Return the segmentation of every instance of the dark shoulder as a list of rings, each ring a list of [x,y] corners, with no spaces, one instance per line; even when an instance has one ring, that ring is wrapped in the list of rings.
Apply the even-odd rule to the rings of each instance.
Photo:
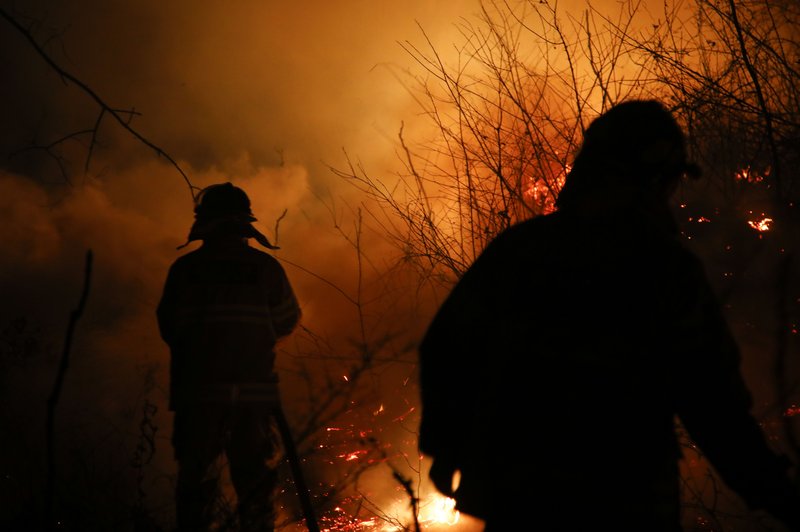
[[[541,215],[519,222],[508,228],[504,233],[506,238],[511,240],[520,239],[526,239],[541,236],[546,233],[564,227],[566,220],[565,216],[558,212]]]
[[[557,212],[545,215],[540,215],[517,223],[504,230],[495,237],[486,248],[484,254],[491,255],[500,254],[529,247],[533,243],[543,241],[562,232],[565,225],[564,217]]]
[[[271,271],[282,271],[282,267],[277,259],[270,254],[248,245],[219,249],[214,249],[202,246],[179,257],[173,263],[171,269],[179,272],[189,270],[213,262],[231,262],[255,264],[259,269]]]
[[[275,270],[281,270],[283,269],[279,261],[275,257],[268,253],[248,245],[244,248],[243,253],[248,259],[261,265],[266,269]]]
[[[185,253],[174,260],[171,266],[171,271],[180,271],[185,269],[202,259],[201,247],[199,248]]]

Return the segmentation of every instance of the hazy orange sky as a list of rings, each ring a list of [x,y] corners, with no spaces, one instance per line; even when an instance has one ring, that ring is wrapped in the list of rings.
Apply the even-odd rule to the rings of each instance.
[[[357,282],[355,252],[334,226],[353,236],[353,212],[360,200],[355,189],[334,175],[327,165],[344,165],[343,149],[377,175],[396,171],[396,137],[401,123],[412,124],[420,113],[401,82],[413,62],[397,41],[422,41],[419,25],[443,48],[455,38],[453,23],[474,13],[476,1],[332,2],[167,2],[153,1],[0,2],[1,6],[23,24],[59,65],[85,83],[112,107],[137,111],[132,127],[175,159],[197,187],[231,179],[249,192],[260,228],[274,240],[275,220],[286,210],[280,226],[278,255],[316,274],[285,264],[304,310],[304,324],[344,346],[354,334],[357,315],[344,296],[314,275],[320,275],[354,297]],[[65,173],[43,150],[19,151],[92,127],[100,109],[83,91],[61,79],[6,20],[0,19],[0,154],[0,294],[0,331],[21,316],[28,321],[23,335],[39,341],[34,359],[6,382],[0,392],[22,404],[42,405],[50,390],[67,320],[80,292],[84,253],[91,247],[95,262],[89,301],[75,335],[72,358],[58,412],[61,441],[97,442],[108,427],[125,427],[139,419],[130,415],[145,395],[159,406],[159,465],[169,471],[170,416],[166,413],[168,351],[158,336],[154,312],[169,264],[179,255],[193,217],[190,190],[176,170],[106,117],[87,173],[83,172],[88,136],[61,144]],[[388,260],[388,247],[375,232],[364,232],[364,249],[375,265],[368,278]],[[40,445],[41,409],[34,407],[27,420],[32,445]]]
[[[399,80],[412,62],[397,41],[422,39],[417,22],[443,47],[454,37],[452,23],[476,10],[475,1],[374,3],[367,1],[286,3],[268,2],[84,2],[4,2],[61,66],[87,84],[111,106],[140,112],[131,125],[175,159],[198,187],[230,178],[249,190],[262,228],[272,235],[275,220],[286,209],[279,231],[283,252],[316,272],[345,272],[328,204],[345,211],[359,202],[326,165],[344,165],[343,149],[378,175],[394,169],[396,136],[402,121],[414,122],[418,111]],[[111,260],[105,246],[120,246],[114,257],[113,276],[134,275],[145,284],[142,303],[151,306],[167,261],[173,259],[191,221],[191,198],[179,172],[136,143],[111,120],[106,120],[87,175],[82,169],[89,137],[65,144],[70,185],[66,184],[56,163],[39,151],[22,153],[4,161],[4,199],[15,207],[2,210],[5,228],[1,243],[14,251],[3,260],[3,269],[15,270],[28,263],[69,268],[64,248],[95,248],[99,261]],[[74,85],[64,84],[21,37],[3,20],[2,45],[2,133],[0,147],[5,155],[35,143],[46,144],[69,133],[92,127],[98,107]],[[292,271],[310,308],[316,305],[300,274]],[[60,198],[57,207],[33,199],[37,194]],[[111,282],[122,286],[130,280],[122,277]],[[138,260],[126,263],[126,250]],[[98,262],[98,277],[103,273],[103,262]]]
[[[175,159],[198,187],[229,179],[247,188],[263,230],[274,237],[274,221],[287,209],[280,226],[281,255],[339,283],[353,287],[351,250],[334,228],[335,221],[352,234],[352,212],[362,199],[327,167],[345,167],[344,149],[373,175],[390,180],[397,166],[397,135],[402,123],[409,129],[426,122],[403,84],[421,70],[398,43],[404,41],[425,47],[420,25],[446,58],[459,36],[454,24],[477,14],[478,0],[375,2],[360,0],[285,3],[256,1],[215,2],[87,1],[3,1],[1,5],[26,26],[58,64],[92,88],[110,106],[139,113],[130,124]],[[33,284],[14,279],[11,293],[43,290],[53,302],[61,302],[58,288],[76,277],[84,248],[93,247],[97,256],[97,282],[108,282],[108,295],[137,282],[136,299],[145,314],[154,306],[166,266],[177,254],[174,247],[183,241],[191,221],[191,197],[179,173],[106,117],[87,174],[83,170],[89,136],[62,143],[68,184],[55,160],[40,151],[18,151],[32,144],[44,145],[71,133],[93,127],[99,107],[73,84],[64,83],[4,19],[0,25],[0,65],[5,83],[0,84],[0,152],[7,156],[1,164],[3,196],[1,245],[10,251],[0,260],[5,279],[30,274],[38,280]],[[311,318],[336,295],[319,286],[319,281],[297,270],[290,271]],[[568,14],[571,5],[584,9],[580,0],[559,4]],[[366,233],[366,244],[379,246],[380,238]],[[121,312],[130,313],[132,302],[119,303]],[[14,300],[34,301],[21,293]],[[51,287],[41,277],[53,278]]]
[[[342,165],[344,149],[377,174],[394,167],[394,144],[401,122],[416,120],[414,105],[397,77],[412,63],[397,41],[421,38],[417,22],[434,38],[446,44],[454,20],[475,10],[475,2],[396,2],[384,4],[366,1],[285,3],[269,2],[97,2],[4,2],[4,8],[16,15],[63,68],[82,80],[111,106],[138,111],[132,126],[175,159],[198,187],[230,179],[249,191],[262,229],[274,237],[274,221],[287,209],[280,226],[281,253],[337,283],[346,281],[353,261],[334,228],[334,217],[346,222],[348,205],[356,206],[352,188],[333,175],[326,165]],[[167,264],[179,254],[174,248],[184,240],[192,218],[190,193],[178,172],[149,150],[138,145],[111,120],[104,121],[88,173],[82,172],[88,136],[65,144],[70,185],[66,184],[56,163],[39,151],[19,153],[3,161],[3,248],[2,271],[24,301],[38,285],[55,307],[66,304],[85,248],[94,248],[97,259],[96,280],[108,295],[136,284],[134,302],[125,291],[115,298],[119,313],[130,314],[140,305],[143,323],[150,317]],[[83,92],[61,80],[4,20],[2,42],[2,152],[8,155],[35,142],[42,144],[92,126],[99,110]],[[318,292],[318,281],[298,270],[290,271],[310,318],[336,294]],[[87,321],[100,306],[102,296],[98,289],[87,312]],[[37,283],[20,282],[20,273],[36,277]],[[55,278],[50,286],[40,278]],[[60,285],[68,292],[62,301]],[[335,217],[326,205],[335,205]]]

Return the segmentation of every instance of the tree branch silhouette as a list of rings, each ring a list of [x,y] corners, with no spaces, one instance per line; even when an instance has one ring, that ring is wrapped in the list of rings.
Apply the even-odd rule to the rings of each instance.
[[[88,156],[90,158],[96,142],[97,131],[105,114],[110,115],[120,126],[143,144],[153,150],[159,156],[167,160],[180,174],[188,186],[193,198],[196,188],[192,183],[188,176],[177,162],[163,149],[145,137],[130,125],[131,118],[137,113],[133,110],[127,111],[120,110],[111,106],[90,87],[85,83],[61,67],[43,48],[37,41],[29,30],[22,25],[7,11],[0,6],[0,15],[16,30],[26,39],[38,55],[57,73],[65,84],[71,83],[76,86],[93,100],[99,106],[101,110],[92,129],[82,131],[68,136],[63,139],[72,138],[76,135],[91,132],[92,136]],[[89,158],[84,165],[88,170]]]
[[[89,294],[93,257],[92,251],[88,249],[86,257],[83,289],[78,303],[75,309],[71,312],[62,354],[52,391],[47,401],[46,434],[46,443],[47,461],[44,516],[45,522],[45,530],[54,530],[56,526],[54,514],[56,471],[55,458],[55,410],[59,400],[63,384],[69,365],[69,359],[74,331],[77,323],[82,314]]]

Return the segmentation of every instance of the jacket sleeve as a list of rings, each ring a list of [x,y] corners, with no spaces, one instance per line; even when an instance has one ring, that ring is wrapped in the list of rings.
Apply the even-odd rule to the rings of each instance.
[[[277,338],[285,337],[290,334],[299,323],[301,316],[301,311],[295,294],[284,270],[279,263],[275,262],[272,279],[272,286],[269,295],[270,314],[274,330]]]
[[[740,495],[751,508],[766,510],[789,525],[800,526],[800,495],[787,474],[788,460],[771,449],[761,428],[751,412],[753,401],[740,370],[740,353],[699,261],[693,260],[688,268],[689,274],[684,280],[686,286],[675,292],[689,295],[677,306],[680,310],[676,329],[673,333],[674,347],[682,362],[677,368],[676,377],[680,387],[676,397],[678,416],[694,442],[698,445],[727,485]]]
[[[494,255],[498,245],[495,241],[484,251],[456,284],[432,320],[418,348],[421,396],[421,419],[419,431],[418,448],[424,454],[455,463],[460,461],[461,449],[468,437],[465,431],[469,431],[480,402],[486,360],[489,356],[488,345],[492,317],[486,311],[495,307],[491,304],[492,292],[496,287],[496,278],[492,273],[495,266]]]
[[[175,336],[178,277],[177,267],[174,263],[170,268],[165,283],[160,301],[157,307],[156,314],[160,335],[165,342],[171,346]]]

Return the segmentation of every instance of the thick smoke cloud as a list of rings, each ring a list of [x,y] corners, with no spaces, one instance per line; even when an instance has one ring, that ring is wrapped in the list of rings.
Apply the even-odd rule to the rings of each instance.
[[[415,103],[400,81],[411,60],[397,42],[421,38],[418,22],[435,42],[446,43],[453,37],[453,22],[475,9],[477,3],[465,0],[444,5],[414,0],[387,4],[355,0],[344,2],[105,2],[87,0],[75,2],[1,2],[1,6],[20,22],[59,66],[82,81],[142,135],[174,159],[196,187],[230,180],[249,192],[259,228],[283,249],[274,254],[283,261],[303,307],[305,326],[332,341],[333,349],[348,350],[358,335],[358,315],[353,303],[359,285],[354,223],[359,200],[355,189],[330,172],[329,165],[344,165],[344,149],[373,173],[389,176],[396,164],[395,146],[398,129],[417,120]],[[3,443],[3,499],[12,505],[26,504],[28,494],[39,492],[43,477],[44,405],[54,380],[69,315],[80,295],[85,254],[91,248],[95,260],[89,301],[76,329],[69,369],[57,413],[59,464],[79,503],[130,500],[131,458],[136,454],[144,405],[154,403],[157,453],[146,486],[151,501],[170,501],[173,466],[169,443],[171,417],[166,410],[168,351],[158,336],[154,312],[169,264],[180,254],[193,218],[190,189],[176,169],[105,114],[95,144],[85,132],[55,144],[50,143],[93,127],[101,108],[74,83],[65,82],[6,20],[0,18],[0,125],[0,295],[0,324],[2,424],[18,436]],[[391,259],[392,249],[377,232],[365,228],[362,234],[364,296],[385,286],[373,275]],[[92,473],[73,468],[82,463],[91,465]],[[107,493],[93,493],[98,485],[108,485]]]
[[[378,7],[369,2],[280,4],[249,1],[232,3],[68,2],[5,2],[4,8],[18,19],[62,68],[79,78],[115,109],[136,110],[130,125],[174,158],[197,187],[230,179],[250,192],[261,229],[274,238],[275,223],[286,210],[278,229],[283,254],[334,283],[354,284],[348,273],[355,264],[354,253],[333,227],[353,213],[353,190],[328,170],[328,164],[343,164],[343,148],[376,172],[385,172],[394,165],[393,136],[414,104],[394,75],[409,61],[396,42],[419,34],[417,19],[433,37],[452,31],[451,22],[474,7],[470,2],[449,3],[447,9],[422,2],[402,2]],[[15,307],[54,313],[75,295],[84,251],[92,247],[97,259],[92,306],[85,319],[111,323],[119,316],[145,313],[155,305],[165,270],[192,222],[189,190],[178,172],[105,116],[85,174],[90,135],[82,134],[46,150],[28,149],[92,127],[100,109],[74,84],[64,83],[19,33],[3,20],[2,67],[10,83],[3,83],[0,146],[4,154],[2,230],[4,287]],[[312,281],[296,270],[298,290],[313,295]],[[310,315],[318,304],[309,301]]]

